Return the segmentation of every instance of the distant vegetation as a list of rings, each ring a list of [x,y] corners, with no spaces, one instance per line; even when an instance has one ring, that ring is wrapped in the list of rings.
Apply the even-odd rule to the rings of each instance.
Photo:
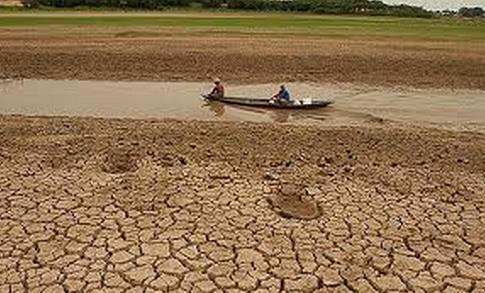
[[[42,13],[43,10],[31,10],[35,13],[12,14],[0,18],[0,32],[6,27],[36,27],[49,26],[53,29],[76,28],[94,26],[118,28],[126,32],[141,32],[143,37],[144,32],[159,34],[176,34],[177,29],[182,29],[184,33],[190,31],[200,33],[204,35],[221,34],[242,34],[246,36],[291,38],[299,36],[333,38],[366,38],[391,39],[398,40],[403,39],[420,40],[485,41],[485,21],[472,21],[447,18],[406,18],[383,16],[364,16],[344,15],[340,16],[324,15],[316,17],[312,15],[299,13],[278,13],[268,12],[258,13],[229,10],[225,13],[214,12],[210,10],[198,9],[176,9],[163,13],[106,13],[106,7],[94,8],[88,7],[89,11],[99,11],[103,13],[82,14],[69,12],[64,9],[48,9],[49,13]],[[78,7],[79,11],[87,11],[82,7]]]
[[[70,8],[79,6],[94,7],[110,7],[140,9],[162,9],[168,7],[186,7],[194,5],[209,8],[218,8],[225,7],[230,9],[268,11],[283,11],[306,12],[324,14],[347,14],[370,15],[384,15],[410,17],[432,17],[434,13],[420,7],[405,5],[388,5],[380,1],[360,0],[23,0],[25,6],[34,8],[42,6],[66,8]]]
[[[463,17],[483,17],[485,13],[483,9],[479,7],[470,8],[464,7],[458,11],[458,15],[462,16]]]
[[[350,14],[373,15],[390,15],[397,16],[420,17],[430,17],[434,15],[431,12],[419,7],[407,5],[387,5],[380,1],[356,0],[293,0],[287,1],[249,0],[233,0],[228,3],[228,7],[238,9],[261,10],[293,11],[304,12],[310,12],[326,14]],[[211,1],[219,1],[217,0],[208,0]]]

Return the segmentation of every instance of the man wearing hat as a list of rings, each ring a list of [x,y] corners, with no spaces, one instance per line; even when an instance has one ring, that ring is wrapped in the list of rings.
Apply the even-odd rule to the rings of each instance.
[[[214,87],[209,95],[212,97],[219,98],[223,98],[224,96],[224,88],[219,78],[214,79],[214,81],[215,86]]]

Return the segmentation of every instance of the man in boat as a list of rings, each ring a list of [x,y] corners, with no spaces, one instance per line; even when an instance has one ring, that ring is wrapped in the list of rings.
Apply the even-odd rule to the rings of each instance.
[[[215,78],[217,79],[214,79],[214,87],[209,95],[210,97],[219,98],[223,98],[224,96],[224,88],[219,78]]]
[[[273,99],[279,102],[286,103],[290,102],[290,94],[288,90],[286,89],[285,85],[281,85],[279,90],[276,94],[272,96],[272,100]]]

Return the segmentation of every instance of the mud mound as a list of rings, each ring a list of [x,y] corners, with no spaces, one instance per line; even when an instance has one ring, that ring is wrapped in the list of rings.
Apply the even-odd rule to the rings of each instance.
[[[145,38],[156,37],[160,37],[161,35],[160,33],[144,31],[123,31],[125,32],[120,32],[113,35],[117,38]]]
[[[138,169],[138,165],[139,155],[134,151],[129,149],[123,148],[118,149],[110,150],[105,154],[103,161],[101,165],[102,170],[107,173],[116,174],[136,171]]]
[[[285,218],[292,218],[305,220],[309,220],[317,218],[321,216],[321,211],[316,202],[310,199],[306,199],[301,196],[304,194],[303,188],[295,186],[282,186],[278,194],[267,199],[271,207],[276,213]]]

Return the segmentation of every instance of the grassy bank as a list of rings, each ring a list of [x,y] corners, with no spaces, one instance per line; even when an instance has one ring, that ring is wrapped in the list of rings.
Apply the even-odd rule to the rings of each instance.
[[[485,40],[485,22],[477,22],[448,19],[426,19],[382,17],[328,16],[324,16],[272,13],[225,13],[203,12],[179,12],[147,13],[121,13],[77,12],[79,13],[65,12],[37,13],[33,14],[25,13],[10,13],[0,14],[0,27],[80,26],[141,27],[159,28],[163,29],[168,28],[209,29],[216,31],[247,32],[273,31],[277,33],[281,33],[286,31],[303,35],[337,36],[341,37],[350,36],[404,38],[460,40]]]

